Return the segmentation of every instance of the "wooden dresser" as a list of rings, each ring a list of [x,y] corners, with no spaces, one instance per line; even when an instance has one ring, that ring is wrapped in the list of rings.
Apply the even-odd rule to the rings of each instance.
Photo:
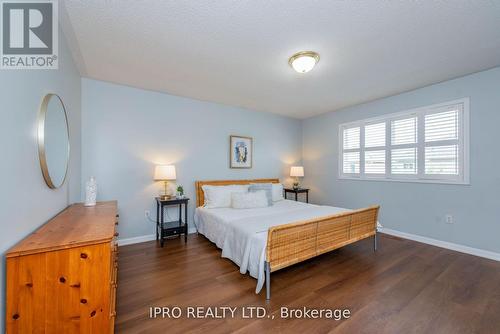
[[[117,277],[117,258],[116,227],[118,223],[117,202],[99,202],[95,207],[85,207],[81,204],[75,204],[70,206],[8,251],[6,255],[6,300],[6,330],[7,334],[18,333],[114,333],[115,304]]]

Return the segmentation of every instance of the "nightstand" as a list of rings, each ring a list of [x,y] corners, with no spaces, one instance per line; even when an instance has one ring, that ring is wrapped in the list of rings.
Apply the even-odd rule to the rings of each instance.
[[[308,195],[309,189],[305,188],[294,189],[292,188],[284,188],[284,196],[286,200],[287,198],[287,194],[290,193],[294,193],[295,195],[295,201],[299,200],[298,199],[298,194],[301,193],[305,193],[306,195],[306,203],[308,203]]]
[[[179,199],[173,197],[169,199],[165,199],[160,197],[156,197],[157,208],[156,231],[156,240],[160,240],[161,247],[165,246],[164,245],[164,240],[166,237],[184,234],[185,242],[187,242],[188,226],[188,204],[189,198],[185,198]],[[179,220],[175,221],[164,222],[164,208],[167,206],[174,206],[178,204],[179,210]],[[184,205],[184,221],[182,218],[182,205]]]

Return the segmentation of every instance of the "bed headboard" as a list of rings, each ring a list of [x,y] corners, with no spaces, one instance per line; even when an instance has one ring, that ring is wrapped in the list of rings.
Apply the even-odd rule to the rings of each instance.
[[[264,179],[242,180],[225,180],[203,181],[195,181],[196,195],[196,207],[204,206],[204,193],[201,186],[206,185],[222,186],[229,185],[241,185],[253,183],[280,183],[279,179],[272,178],[268,179]]]

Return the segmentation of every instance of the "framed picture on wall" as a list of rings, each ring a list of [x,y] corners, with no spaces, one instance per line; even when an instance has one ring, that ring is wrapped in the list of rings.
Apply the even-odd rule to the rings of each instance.
[[[231,135],[230,138],[230,168],[252,168],[253,148],[253,139],[250,137]]]

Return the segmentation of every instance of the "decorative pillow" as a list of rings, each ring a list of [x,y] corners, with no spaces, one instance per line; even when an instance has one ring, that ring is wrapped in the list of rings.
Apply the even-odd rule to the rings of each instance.
[[[283,193],[283,185],[280,183],[273,183],[272,186],[272,199],[274,202],[284,200]]]
[[[272,184],[270,183],[253,183],[255,184],[250,184],[249,188],[249,192],[254,192],[264,190],[268,201],[268,204],[269,206],[273,205],[272,192]]]
[[[219,186],[203,185],[202,188],[204,192],[204,197],[205,201],[204,206],[206,208],[218,208],[231,207],[231,193],[235,192],[238,193],[247,193],[249,185],[237,185]]]
[[[259,191],[245,193],[239,192],[233,192],[231,195],[231,207],[237,209],[245,209],[266,207],[268,206],[268,202],[265,190],[257,190]]]

